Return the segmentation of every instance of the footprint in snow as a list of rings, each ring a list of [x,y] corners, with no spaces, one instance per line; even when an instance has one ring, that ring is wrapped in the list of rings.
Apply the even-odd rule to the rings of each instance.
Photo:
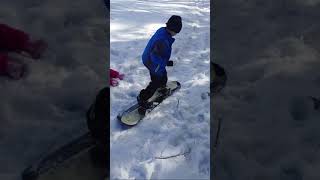
[[[168,140],[168,144],[174,146],[172,147],[176,147],[179,146],[183,141],[184,143],[185,139],[183,135],[182,134],[178,134],[178,135],[170,137]]]
[[[201,99],[204,100],[206,100],[208,97],[208,93],[202,93],[201,95]]]
[[[156,165],[153,172],[152,173],[150,180],[151,179],[158,179],[159,175],[159,173],[158,173],[161,169],[161,165],[160,164],[156,164]]]
[[[206,156],[202,156],[200,160],[199,166],[198,169],[199,167],[199,172],[203,174],[210,174],[210,158],[209,158]],[[207,154],[209,154],[208,152]]]
[[[180,49],[179,48],[175,48],[174,50],[174,54],[177,54],[178,53]]]
[[[137,92],[131,91],[133,92],[129,92],[129,96],[132,97],[137,97]]]
[[[204,122],[205,119],[204,114],[199,114],[198,117],[198,121],[200,122]]]
[[[118,56],[119,56],[119,52],[115,50],[111,49],[110,51],[111,55]]]
[[[147,179],[146,175],[146,173],[147,175],[146,170],[144,166],[134,165],[133,165],[130,170],[129,175],[129,177],[136,179]]]

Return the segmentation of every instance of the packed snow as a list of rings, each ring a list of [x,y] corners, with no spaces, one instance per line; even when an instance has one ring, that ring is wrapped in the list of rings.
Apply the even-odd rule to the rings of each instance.
[[[87,131],[85,113],[99,89],[107,85],[107,52],[106,47],[107,33],[106,9],[103,1],[93,1],[89,3],[85,0],[70,1],[62,0],[37,0],[31,1],[25,0],[0,1],[0,22],[29,33],[34,38],[42,38],[48,43],[49,49],[40,60],[22,59],[28,64],[29,70],[28,75],[23,79],[16,81],[0,76],[0,90],[1,94],[0,113],[0,180],[21,180],[20,174],[23,169],[45,155],[49,151],[54,149],[72,140]]]
[[[314,107],[315,103],[310,96],[320,98],[320,57],[319,53],[320,31],[319,19],[320,15],[320,2],[316,0],[305,1],[301,0],[292,1],[288,0],[279,1],[275,0],[266,1],[254,0],[230,0],[228,1],[216,1],[215,7],[218,11],[214,23],[215,32],[213,61],[225,67],[228,75],[227,85],[221,94],[213,97],[212,115],[215,121],[221,117],[222,123],[218,147],[215,154],[214,173],[217,179],[226,179],[245,180],[252,179],[267,180],[271,179],[292,180],[313,180],[320,179],[319,173],[320,165],[319,140],[320,136],[320,111]]]
[[[164,1],[115,0],[111,2],[110,27],[110,67],[115,69],[125,74],[125,78],[117,87],[111,88],[111,126],[110,149],[111,179],[209,179],[210,173],[210,99],[209,95],[210,73],[210,1],[189,0],[179,1],[168,0]],[[150,113],[136,126],[129,128],[124,128],[116,118],[117,114],[136,101],[136,97],[141,90],[147,86],[150,80],[149,73],[141,61],[141,55],[149,39],[158,28],[163,27],[171,15],[181,15],[183,22],[182,32],[176,35],[171,58],[174,62],[174,67],[167,67],[169,81],[175,80],[181,82],[182,88],[176,93],[167,99]]]

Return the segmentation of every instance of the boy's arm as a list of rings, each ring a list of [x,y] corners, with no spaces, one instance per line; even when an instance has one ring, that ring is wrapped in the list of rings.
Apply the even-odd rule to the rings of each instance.
[[[151,57],[154,63],[155,61],[156,63],[161,65],[162,66],[167,66],[168,59],[167,61],[165,58],[166,54],[165,54],[167,50],[168,47],[167,46],[163,41],[159,40],[156,42],[155,43],[153,49],[151,51]]]
[[[166,49],[166,46],[164,42],[160,40],[156,41],[152,50],[151,53],[162,58],[164,57]]]

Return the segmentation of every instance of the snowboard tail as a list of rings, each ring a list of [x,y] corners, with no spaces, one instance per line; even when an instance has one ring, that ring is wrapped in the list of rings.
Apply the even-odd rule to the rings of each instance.
[[[147,103],[151,105],[149,107],[144,110],[146,110],[146,114],[144,115],[140,113],[139,112],[139,108],[143,108],[137,103],[130,107],[126,110],[121,113],[117,116],[117,119],[126,125],[133,126],[135,125],[141,120],[150,112],[156,107],[164,100],[175,92],[181,88],[181,84],[177,81],[169,81],[167,84],[166,89],[167,87],[167,93],[163,94],[159,92],[159,89],[157,90],[151,98],[150,97]]]

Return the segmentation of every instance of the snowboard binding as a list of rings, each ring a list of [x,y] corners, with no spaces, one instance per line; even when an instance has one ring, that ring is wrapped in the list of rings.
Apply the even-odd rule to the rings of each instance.
[[[149,113],[163,102],[166,98],[170,96],[175,92],[179,90],[181,86],[179,82],[175,81],[169,81],[166,86],[166,88],[161,89],[157,89],[157,90],[153,95],[153,96],[146,101],[141,101],[140,97],[138,95],[137,97],[137,101],[139,101],[127,109],[119,113],[117,117],[118,120],[122,123],[126,125],[133,126],[135,125],[141,120]]]
[[[164,96],[165,97],[170,95],[171,94],[171,90],[165,87],[163,88],[159,88],[158,91],[161,95],[162,96]]]

